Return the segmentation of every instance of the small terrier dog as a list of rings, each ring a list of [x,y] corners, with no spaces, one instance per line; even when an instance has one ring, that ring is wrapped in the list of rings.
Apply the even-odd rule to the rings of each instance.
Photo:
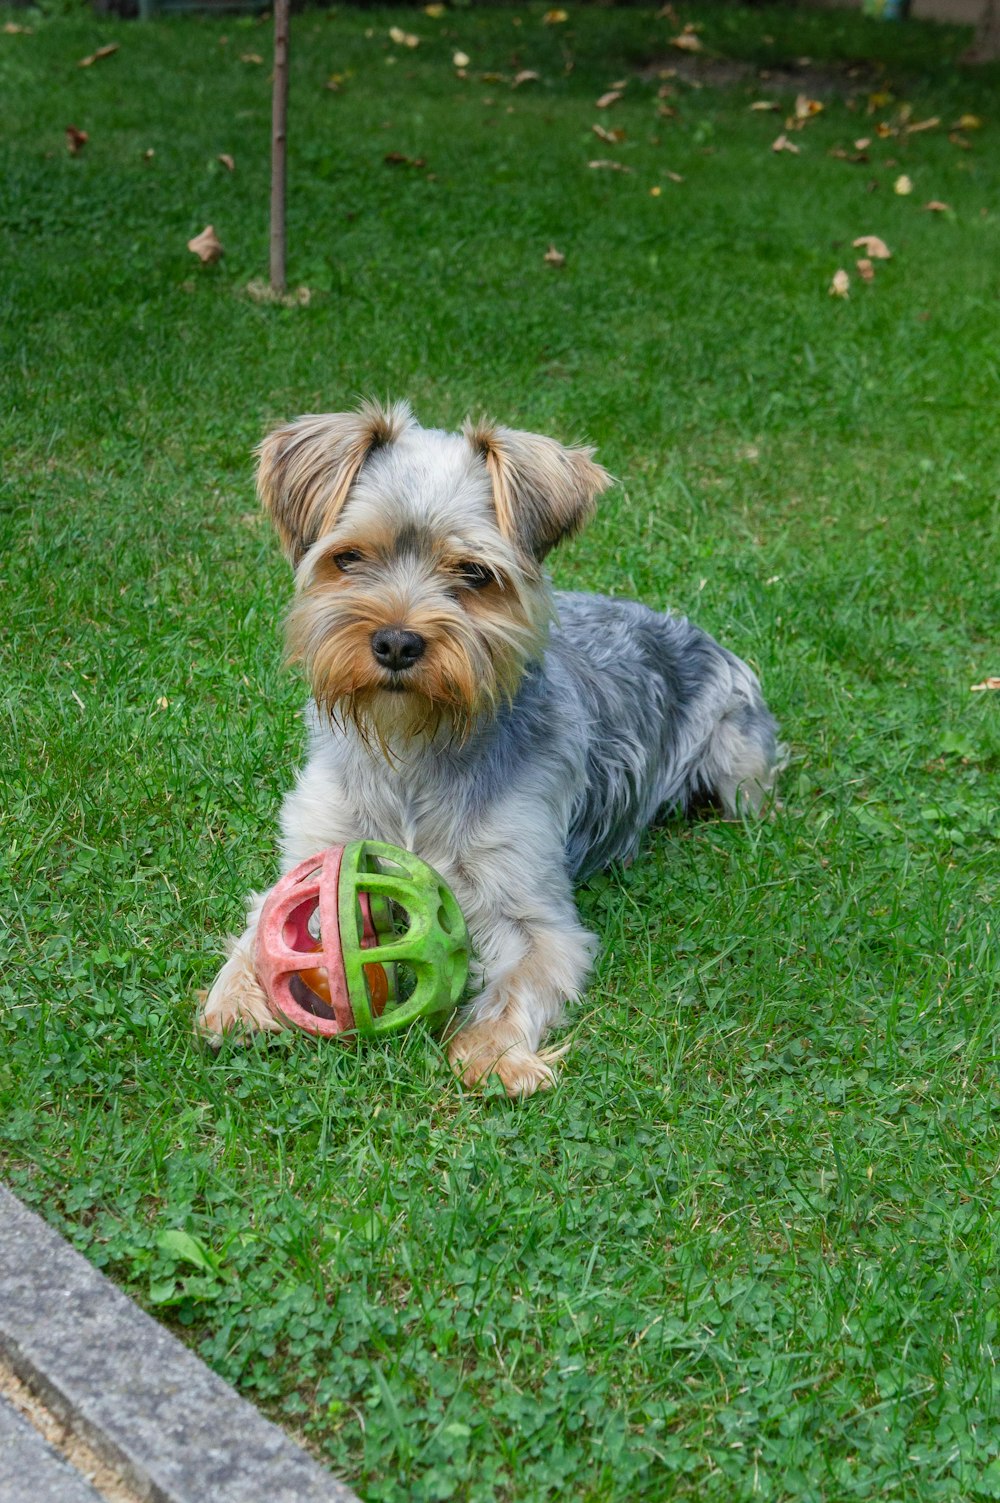
[[[259,450],[258,489],[295,571],[295,594],[288,622],[290,656],[303,664],[311,685],[308,759],[281,811],[282,870],[336,843],[373,837],[414,850],[442,874],[462,906],[473,942],[475,995],[458,1014],[447,1039],[450,1062],[468,1084],[495,1072],[513,1097],[551,1085],[559,1049],[540,1050],[544,1037],[585,984],[597,941],[579,923],[572,883],[615,860],[629,861],[654,815],[713,801],[727,814],[761,806],[779,768],[774,724],[751,668],[688,621],[632,602],[552,590],[541,565],[552,547],[585,524],[611,478],[586,449],[488,423],[466,423],[460,435],[420,427],[406,403],[363,403],[356,412],[304,416],[270,434]],[[255,929],[262,898],[251,897],[247,925],[201,1006],[198,1024],[210,1039],[230,1028],[278,1029],[253,970]]]

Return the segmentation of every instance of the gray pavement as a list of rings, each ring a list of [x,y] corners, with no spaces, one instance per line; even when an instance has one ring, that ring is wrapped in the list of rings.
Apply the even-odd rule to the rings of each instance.
[[[102,1497],[73,1465],[43,1439],[39,1431],[6,1398],[0,1397],[0,1500],[4,1503],[104,1503]]]
[[[82,1503],[130,1497],[155,1503],[358,1503],[357,1497],[204,1365],[192,1352],[138,1307],[6,1189],[0,1186],[0,1362],[37,1404],[42,1422],[32,1426],[29,1406],[6,1403],[0,1386],[0,1503]],[[97,1492],[74,1460],[73,1440],[83,1444],[118,1486],[99,1480]],[[52,1447],[52,1434],[70,1441]]]

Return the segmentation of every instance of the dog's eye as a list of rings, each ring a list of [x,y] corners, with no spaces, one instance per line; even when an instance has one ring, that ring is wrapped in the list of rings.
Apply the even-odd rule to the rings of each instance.
[[[363,561],[363,554],[358,549],[347,549],[333,556],[333,561],[336,567],[342,572],[349,572],[357,564]]]
[[[473,562],[461,562],[456,567],[456,572],[464,584],[473,589],[480,590],[495,582],[495,575],[486,566]]]

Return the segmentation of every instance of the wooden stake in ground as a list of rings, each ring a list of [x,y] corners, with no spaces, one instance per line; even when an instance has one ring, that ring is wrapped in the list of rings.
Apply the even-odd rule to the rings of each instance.
[[[280,296],[286,291],[286,227],[285,220],[286,186],[289,14],[290,0],[274,0],[274,63],[272,109],[271,203],[270,232],[270,281],[272,292]]]

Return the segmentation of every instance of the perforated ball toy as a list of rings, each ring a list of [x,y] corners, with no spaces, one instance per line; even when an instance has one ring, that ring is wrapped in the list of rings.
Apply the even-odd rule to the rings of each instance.
[[[419,1017],[442,1024],[457,1005],[467,981],[469,945],[464,917],[450,889],[431,867],[413,854],[389,844],[366,840],[333,847],[299,864],[279,880],[266,897],[258,923],[255,967],[272,1013],[288,1023],[316,1035],[377,1037],[402,1029]]]

